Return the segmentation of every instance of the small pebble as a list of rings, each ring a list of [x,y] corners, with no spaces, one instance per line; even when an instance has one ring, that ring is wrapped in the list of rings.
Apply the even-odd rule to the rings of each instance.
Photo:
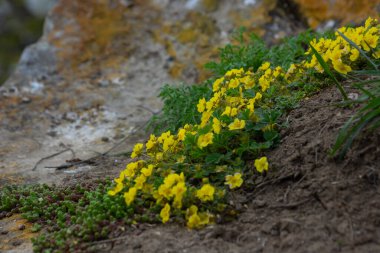
[[[18,226],[19,231],[20,230],[24,230],[25,229],[25,225],[23,224],[22,224]]]

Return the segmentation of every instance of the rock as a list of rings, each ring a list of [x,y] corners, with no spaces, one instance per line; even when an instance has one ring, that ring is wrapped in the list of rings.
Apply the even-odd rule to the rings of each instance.
[[[217,56],[218,48],[229,41],[229,35],[238,27],[245,25],[250,30],[262,35],[267,33],[267,24],[273,21],[270,11],[277,7],[275,0],[257,1],[240,1],[236,4],[226,0],[221,1],[199,0],[193,6],[170,0],[133,1],[107,0],[93,1],[89,0],[59,0],[47,16],[44,24],[43,35],[38,41],[24,50],[13,74],[2,87],[0,103],[0,151],[4,158],[4,167],[1,172],[21,175],[29,180],[58,183],[61,172],[53,173],[39,169],[46,165],[58,166],[71,157],[69,152],[65,152],[47,161],[32,172],[31,169],[38,160],[59,152],[69,146],[73,148],[77,156],[83,159],[93,155],[93,151],[103,152],[114,145],[123,136],[127,135],[151,117],[151,111],[159,111],[162,102],[156,97],[162,84],[183,82],[192,83],[201,81],[211,75],[202,68],[204,64]],[[134,143],[120,146],[119,151],[129,150]],[[288,34],[296,31],[286,27],[284,31]],[[136,141],[145,136],[134,134]],[[103,136],[117,136],[106,141]],[[278,18],[277,23],[285,23]]]

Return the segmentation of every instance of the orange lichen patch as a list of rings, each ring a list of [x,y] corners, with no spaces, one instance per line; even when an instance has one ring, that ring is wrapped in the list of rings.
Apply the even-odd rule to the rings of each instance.
[[[207,71],[204,66],[207,63],[218,58],[219,52],[218,48],[217,47],[213,47],[211,48],[206,49],[208,50],[203,50],[202,54],[198,57],[196,58],[194,63],[197,69],[199,70],[203,70],[204,71],[200,71],[198,77],[199,80],[205,80],[211,77],[211,72]]]
[[[95,1],[89,0],[80,0],[74,1],[68,0],[64,0],[53,10],[53,14],[65,20],[61,22],[55,22],[62,25],[62,27],[56,27],[56,31],[62,31],[62,33],[50,33],[48,39],[58,50],[58,58],[61,64],[61,68],[71,74],[73,69],[77,73],[95,72],[105,66],[114,66],[120,63],[124,59],[125,55],[119,48],[115,49],[114,41],[117,37],[125,35],[130,31],[130,26],[124,22],[123,17],[126,11],[126,7],[122,5],[117,1],[114,2],[114,6],[110,6],[110,1],[104,0],[99,0]]]
[[[184,20],[182,20],[176,24],[172,28],[172,34],[177,34],[177,40],[184,44],[192,42],[199,42],[206,39],[208,41],[218,30],[216,26],[214,21],[210,17],[199,12],[193,11],[189,11]]]
[[[189,43],[193,42],[192,43],[196,41],[198,37],[198,34],[196,30],[193,30],[195,29],[191,27],[187,27],[181,31],[180,32],[177,37],[179,42],[184,43],[182,44]]]
[[[346,24],[351,22],[358,23],[362,21],[369,16],[378,17],[377,7],[379,6],[380,0],[363,0],[359,1],[355,0],[293,0],[298,4],[300,8],[301,13],[307,18],[308,23],[310,27],[315,28],[321,23],[328,20],[339,20],[342,24]]]
[[[24,248],[26,244],[31,244],[30,239],[37,236],[39,234],[31,232],[32,224],[26,220],[27,219],[22,218],[20,214],[15,214],[15,215],[0,220],[0,224],[2,228],[2,231],[7,231],[7,234],[0,234],[0,241],[3,243],[0,243],[0,250],[11,250],[9,249],[15,250],[15,243],[19,244]],[[19,230],[20,226],[25,226],[25,229]]]
[[[172,66],[171,66],[169,70],[169,74],[174,78],[180,78],[184,69],[185,69],[185,65],[177,61],[176,60]]]
[[[239,28],[240,27],[245,27],[249,32],[253,32],[262,37],[265,33],[265,29],[264,25],[269,23],[272,21],[272,17],[268,14],[276,7],[277,0],[264,0],[260,2],[253,8],[247,8],[243,10],[233,10],[228,13],[235,27]]]
[[[199,73],[196,81],[202,81],[209,76],[202,66],[207,62],[216,59],[217,53],[217,48],[222,45],[216,43],[219,31],[212,17],[206,15],[200,12],[194,11],[189,11],[182,19],[172,23],[166,22],[161,29],[153,32],[153,39],[164,46],[169,56],[173,57],[174,61],[169,70],[170,77],[181,79],[186,66],[192,65],[196,66]],[[208,58],[212,56],[215,58]]]

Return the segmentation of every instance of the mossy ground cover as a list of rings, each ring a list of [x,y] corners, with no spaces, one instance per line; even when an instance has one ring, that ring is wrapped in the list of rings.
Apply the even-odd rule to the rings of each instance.
[[[266,151],[279,144],[279,131],[286,126],[286,121],[280,120],[304,98],[333,83],[329,78],[333,75],[338,84],[342,79],[360,79],[352,70],[371,69],[371,63],[367,61],[366,56],[377,66],[377,45],[378,29],[374,20],[369,20],[363,27],[355,29],[340,29],[361,49],[359,50],[342,36],[303,34],[298,37],[290,39],[283,44],[269,49],[255,36],[247,43],[241,42],[241,46],[228,46],[221,50],[221,63],[211,63],[207,66],[214,71],[215,77],[198,86],[173,88],[166,85],[161,94],[165,104],[162,117],[153,119],[151,124],[157,135],[152,135],[146,143],[137,144],[132,154],[132,160],[113,183],[109,180],[95,183],[66,187],[46,186],[6,187],[1,190],[1,210],[3,215],[19,211],[29,220],[36,223],[35,230],[44,229],[44,233],[33,240],[35,251],[67,251],[84,250],[87,242],[111,238],[113,230],[138,223],[157,223],[176,222],[192,228],[200,228],[235,216],[237,207],[232,200],[235,194],[252,191],[256,187],[254,178],[261,178],[271,166],[265,156]],[[375,108],[366,122],[376,128],[378,120],[376,93],[366,87],[361,88],[364,96],[361,100]],[[317,38],[310,43],[316,52],[312,53],[311,49],[305,53],[311,38]],[[353,130],[362,129],[367,125],[361,125]],[[366,72],[365,77],[370,77],[370,72]]]

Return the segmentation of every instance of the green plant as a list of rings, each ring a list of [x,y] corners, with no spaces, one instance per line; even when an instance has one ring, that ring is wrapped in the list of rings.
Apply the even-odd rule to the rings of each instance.
[[[196,105],[201,97],[209,97],[211,94],[208,81],[198,85],[188,85],[172,86],[166,85],[162,87],[159,96],[164,103],[162,111],[158,115],[154,115],[149,122],[148,129],[152,129],[155,134],[158,134],[167,131],[175,132],[182,126],[186,124],[194,124],[200,120],[196,110]]]
[[[365,78],[369,78],[369,80],[360,81],[352,85],[363,93],[361,97],[356,100],[349,101],[347,104],[351,105],[354,104],[360,104],[362,105],[361,109],[348,120],[339,132],[337,139],[331,151],[331,155],[336,155],[340,149],[339,157],[343,158],[355,138],[366,129],[367,130],[372,131],[380,127],[380,72],[378,68],[379,65],[374,62],[366,53],[363,49],[340,31],[338,31],[338,34],[353,47],[360,52],[363,58],[375,69],[371,71],[365,70],[358,73],[361,76],[365,75]],[[366,22],[367,30],[370,30],[373,24],[369,21]],[[369,43],[366,43],[368,48],[370,47]]]
[[[339,132],[336,142],[332,148],[331,155],[334,155],[340,150],[339,154],[340,158],[343,158],[355,138],[362,132],[366,129],[372,131],[380,127],[380,91],[379,87],[380,83],[380,78],[376,78],[376,79],[369,82],[364,81],[356,84],[355,87],[361,90],[364,94],[361,98],[356,101],[351,101],[350,104],[363,104],[362,108],[349,119],[342,128]],[[380,70],[378,74],[380,76]]]

